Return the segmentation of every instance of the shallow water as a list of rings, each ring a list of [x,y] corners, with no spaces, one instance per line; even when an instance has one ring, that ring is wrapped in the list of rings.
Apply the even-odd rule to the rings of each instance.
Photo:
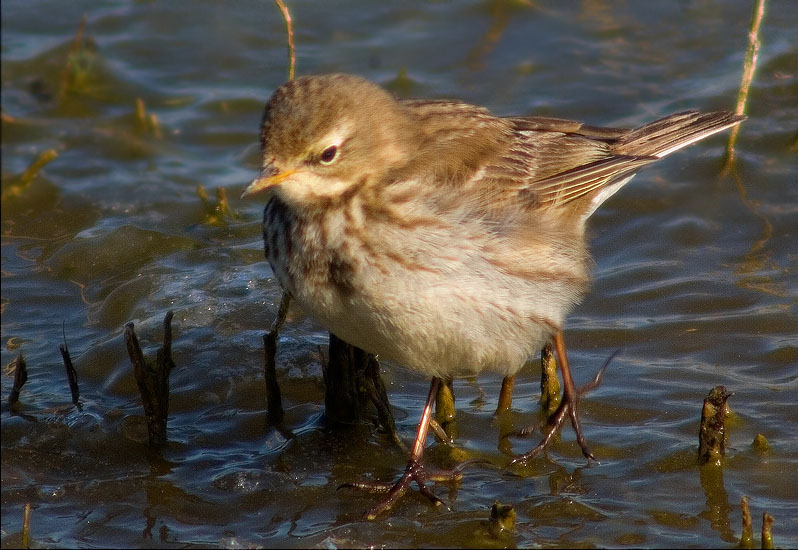
[[[568,428],[548,454],[510,472],[499,471],[509,458],[499,447],[499,435],[538,419],[539,368],[533,363],[518,376],[513,412],[498,420],[492,416],[501,380],[496,375],[455,381],[458,438],[454,450],[432,443],[427,459],[434,465],[448,466],[465,454],[488,462],[468,469],[460,485],[433,488],[449,506],[433,509],[416,493],[374,524],[358,521],[374,497],[335,490],[343,482],[361,478],[393,479],[403,469],[407,456],[369,425],[330,431],[323,423],[323,386],[318,348],[326,343],[326,332],[294,308],[279,341],[278,371],[287,412],[282,432],[266,423],[261,337],[275,315],[280,293],[263,258],[260,235],[261,201],[236,199],[258,165],[257,134],[263,103],[287,75],[284,24],[272,2],[52,2],[21,0],[2,2],[2,364],[2,546],[20,544],[23,506],[32,503],[31,535],[38,546],[558,546],[729,546],[740,538],[740,496],[748,495],[757,532],[763,511],[775,516],[774,539],[782,547],[798,546],[798,407],[794,404],[798,380],[798,50],[798,2],[772,1],[764,21],[759,64],[738,146],[736,171],[721,177],[726,136],[709,138],[645,170],[594,215],[591,228],[596,280],[591,294],[569,317],[566,336],[577,383],[584,383],[613,351],[622,349],[599,388],[582,401],[584,431],[600,463],[587,466]],[[635,126],[680,109],[733,109],[747,41],[750,7],[747,2],[722,1],[606,3],[585,1],[552,8],[518,2],[475,2],[418,4],[290,2],[296,28],[298,73],[341,71],[363,74],[405,97],[457,97],[487,106],[499,114],[538,114],[584,120],[596,125]],[[124,324],[133,321],[146,353],[155,355],[164,313],[176,312],[168,445],[160,457],[147,451],[141,404],[122,336]],[[726,458],[721,470],[695,466],[701,399],[718,383],[734,392]],[[383,373],[402,437],[412,438],[429,381],[399,366],[385,364]],[[485,524],[496,500],[516,506],[516,532],[492,539]],[[83,410],[72,408],[58,347],[65,336],[78,373]],[[13,381],[7,366],[22,352],[30,373],[15,415],[5,403]],[[233,213],[221,223],[197,195],[196,186],[227,191]],[[18,177],[39,154],[53,147],[59,154],[25,186]],[[137,97],[159,120],[158,131],[135,118]],[[69,53],[85,12],[87,46]],[[770,451],[760,454],[750,445],[758,432],[768,437]],[[512,440],[514,453],[528,449],[534,441]]]

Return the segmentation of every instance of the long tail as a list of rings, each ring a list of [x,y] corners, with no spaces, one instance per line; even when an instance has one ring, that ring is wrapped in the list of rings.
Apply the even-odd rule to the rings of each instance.
[[[534,182],[534,186],[542,204],[563,205],[570,203],[576,204],[574,211],[584,221],[606,200],[621,188],[638,171],[645,165],[652,163],[669,154],[704,138],[739,123],[747,117],[727,112],[714,112],[702,114],[697,111],[686,111],[668,116],[633,130],[604,129],[614,134],[614,139],[609,140],[609,153],[606,157]]]
[[[713,112],[702,114],[697,111],[687,111],[671,115],[645,125],[619,137],[612,149],[614,154],[633,156],[651,156],[661,158],[673,152],[720,131],[737,124],[747,117],[727,112]]]

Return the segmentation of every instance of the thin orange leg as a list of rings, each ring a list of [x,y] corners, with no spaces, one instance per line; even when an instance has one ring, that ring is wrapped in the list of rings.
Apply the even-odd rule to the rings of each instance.
[[[618,352],[613,353],[598,372],[593,381],[577,389],[574,383],[567,357],[562,331],[558,331],[554,337],[554,344],[558,357],[564,386],[562,402],[549,420],[549,426],[539,444],[530,451],[511,460],[510,465],[525,462],[543,451],[556,433],[561,429],[566,417],[570,417],[571,423],[584,456],[590,460],[596,460],[587,445],[582,431],[578,413],[578,404],[580,397],[596,387],[600,384],[602,375],[612,359]],[[521,431],[518,435],[528,435],[531,430],[526,429]]]

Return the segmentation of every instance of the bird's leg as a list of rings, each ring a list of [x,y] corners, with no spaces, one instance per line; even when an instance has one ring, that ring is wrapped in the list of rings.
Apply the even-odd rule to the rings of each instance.
[[[343,484],[339,487],[349,487],[364,490],[375,493],[387,493],[387,496],[370,508],[362,517],[366,520],[374,520],[378,515],[391,509],[410,488],[411,481],[415,481],[419,488],[420,493],[427,497],[436,506],[443,503],[425,484],[429,481],[456,481],[462,478],[462,468],[465,463],[459,465],[453,469],[446,471],[428,470],[422,461],[434,403],[441,382],[440,378],[434,377],[431,383],[429,392],[419,425],[415,440],[405,472],[395,484],[380,482],[355,482]]]
[[[564,387],[562,404],[558,408],[564,408],[570,417],[572,426],[576,434],[576,439],[582,450],[583,455],[588,459],[596,460],[594,456],[587,446],[582,430],[578,414],[578,403],[580,395],[575,386],[568,362],[562,331],[558,331],[554,337],[555,348],[561,365],[561,371]],[[560,425],[565,420],[559,420]],[[555,420],[557,416],[557,412],[555,412]]]
[[[587,446],[581,427],[578,412],[578,404],[580,397],[599,385],[603,374],[615,354],[614,352],[605,363],[591,382],[579,388],[575,387],[567,358],[562,331],[558,331],[554,337],[554,344],[560,363],[564,388],[562,400],[558,407],[549,420],[549,426],[539,444],[530,451],[511,460],[510,465],[526,462],[544,450],[554,436],[560,429],[566,418],[570,417],[572,426],[576,434],[576,438],[582,450],[583,455],[590,460],[595,460],[594,456]],[[527,436],[531,430],[526,429],[521,431],[518,435]]]

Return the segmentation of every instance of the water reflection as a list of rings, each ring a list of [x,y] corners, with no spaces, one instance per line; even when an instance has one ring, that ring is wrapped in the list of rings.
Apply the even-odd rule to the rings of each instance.
[[[730,515],[732,510],[724,484],[723,475],[723,467],[713,463],[708,463],[698,467],[701,485],[704,490],[708,510],[702,511],[699,516],[709,521],[713,529],[719,533],[724,541],[734,543],[739,542],[731,526]]]

